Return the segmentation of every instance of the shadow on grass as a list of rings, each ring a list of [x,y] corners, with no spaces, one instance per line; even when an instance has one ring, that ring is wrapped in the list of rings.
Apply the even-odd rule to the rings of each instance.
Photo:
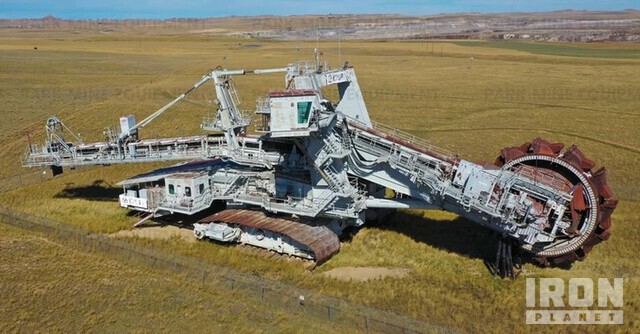
[[[453,220],[434,220],[426,218],[420,215],[415,215],[409,212],[402,211],[398,211],[392,218],[374,225],[380,228],[404,234],[419,242],[425,243],[433,247],[450,252],[452,252],[474,258],[491,258],[495,256],[496,244],[496,234],[489,230],[467,220],[463,218],[458,217]]]
[[[473,258],[483,259],[488,271],[494,273],[498,242],[498,234],[486,228],[460,217],[450,220],[435,220],[412,214],[410,212],[398,211],[392,218],[380,223],[370,224],[379,228],[404,234],[416,241],[424,243],[441,250],[447,251]],[[520,251],[522,263],[542,267],[531,254]],[[553,267],[567,270],[571,268],[571,264],[565,263]]]
[[[64,189],[53,197],[56,198],[66,198],[71,199],[76,198],[80,198],[93,201],[110,201],[108,202],[118,201],[118,197],[122,192],[122,188],[114,187],[103,180],[96,180],[94,183],[88,186],[76,186],[72,183],[67,183]]]

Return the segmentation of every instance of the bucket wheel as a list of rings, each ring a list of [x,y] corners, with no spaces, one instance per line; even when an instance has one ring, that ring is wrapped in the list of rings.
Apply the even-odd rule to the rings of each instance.
[[[507,147],[501,150],[500,155],[495,162],[497,166],[511,169],[517,172],[525,165],[530,177],[533,169],[533,176],[550,177],[558,182],[560,187],[573,196],[563,219],[570,225],[565,234],[558,234],[553,242],[547,243],[539,243],[531,245],[521,244],[522,249],[534,255],[536,260],[544,265],[557,264],[584,259],[594,246],[608,239],[611,235],[611,215],[617,205],[618,200],[614,198],[606,179],[606,169],[602,167],[593,172],[596,163],[584,155],[575,144],[563,151],[564,143],[550,143],[541,138],[537,138],[518,147]]]

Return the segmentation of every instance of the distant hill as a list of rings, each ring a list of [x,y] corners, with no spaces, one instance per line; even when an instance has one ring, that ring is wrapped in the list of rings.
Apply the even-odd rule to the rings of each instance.
[[[163,20],[135,19],[120,20],[108,19],[84,20],[67,20],[49,16],[38,19],[0,19],[0,31],[5,29],[26,30],[87,30],[104,33],[117,32],[143,34],[185,34],[227,36],[268,39],[300,40],[313,39],[482,39],[517,39],[543,41],[618,41],[625,42],[640,41],[640,11],[631,9],[615,12],[566,10],[553,12],[488,14],[478,13],[444,14],[424,16],[382,15],[328,15],[231,17],[217,18],[175,18]]]

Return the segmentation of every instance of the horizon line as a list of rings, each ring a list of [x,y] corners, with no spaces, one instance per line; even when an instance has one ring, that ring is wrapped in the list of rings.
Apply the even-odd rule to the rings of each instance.
[[[333,13],[319,14],[315,13],[282,15],[272,14],[248,15],[232,15],[210,16],[193,16],[153,17],[136,17],[126,18],[92,17],[66,17],[49,14],[39,17],[4,17],[0,16],[0,20],[41,20],[49,18],[70,21],[93,20],[115,20],[119,21],[136,20],[164,20],[187,19],[197,20],[208,19],[243,18],[262,17],[295,17],[316,16],[320,17],[343,16],[392,16],[415,17],[443,16],[450,15],[494,15],[517,14],[539,14],[569,12],[602,13],[640,12],[639,9],[630,8],[619,10],[601,10],[575,9],[568,8],[548,11],[516,11],[494,12],[471,11],[451,12],[445,12],[430,14],[413,14],[391,13]]]

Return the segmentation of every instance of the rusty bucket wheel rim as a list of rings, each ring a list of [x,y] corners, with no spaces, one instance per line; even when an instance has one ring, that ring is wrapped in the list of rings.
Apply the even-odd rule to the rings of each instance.
[[[550,243],[529,245],[530,244],[522,244],[521,248],[526,251],[538,256],[551,257],[558,257],[575,252],[580,249],[585,242],[590,238],[598,225],[599,204],[598,200],[599,196],[596,190],[581,168],[559,157],[540,154],[530,154],[505,162],[503,168],[512,168],[520,164],[536,167],[535,163],[542,161],[550,163],[550,166],[561,166],[562,172],[551,168],[552,171],[568,179],[574,186],[580,184],[584,187],[584,192],[585,200],[589,208],[588,212],[583,216],[578,228],[580,236]],[[563,174],[562,171],[567,172],[571,175]],[[574,183],[571,179],[578,180]]]

